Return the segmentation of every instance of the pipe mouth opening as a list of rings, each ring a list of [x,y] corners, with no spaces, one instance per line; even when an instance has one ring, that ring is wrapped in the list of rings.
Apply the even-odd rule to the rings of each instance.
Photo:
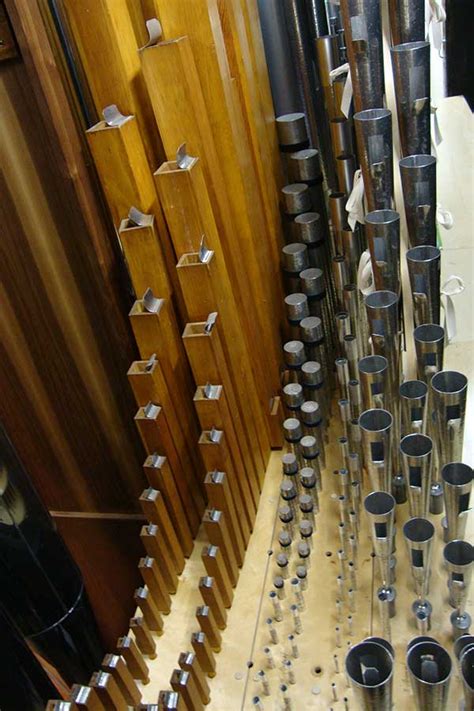
[[[431,437],[421,434],[415,433],[405,436],[400,443],[400,449],[403,454],[410,457],[423,457],[431,453],[433,448],[433,443]]]
[[[282,188],[282,192],[286,195],[300,195],[309,191],[309,189],[307,185],[303,183],[294,183],[286,185]]]
[[[414,337],[415,341],[427,343],[432,343],[436,342],[443,341],[445,337],[445,331],[443,327],[437,324],[423,324],[415,328],[414,333]]]
[[[387,411],[380,408],[376,408],[367,410],[360,415],[359,422],[360,427],[365,430],[371,432],[381,432],[390,428],[393,423],[393,418],[390,412]]]
[[[472,545],[466,541],[458,540],[454,540],[447,544],[444,549],[444,558],[449,563],[456,566],[467,566],[473,563],[474,557],[474,549]]]
[[[387,209],[380,209],[367,213],[364,218],[366,223],[373,224],[388,224],[400,221],[399,213],[393,210]]]
[[[418,399],[426,396],[428,388],[426,383],[422,381],[416,380],[410,380],[412,381],[407,381],[401,384],[399,390],[401,397],[408,399]]]
[[[292,112],[294,113],[289,113],[278,116],[276,119],[277,122],[282,123],[297,121],[304,120],[305,118],[305,114],[300,112]]]
[[[375,291],[367,295],[365,301],[366,306],[373,308],[388,308],[393,306],[399,302],[399,296],[395,292],[382,290],[380,291]]]
[[[461,671],[461,675],[463,680],[472,692],[474,689],[474,647],[468,649],[462,654],[460,663]]]
[[[305,212],[295,217],[294,221],[298,223],[307,224],[311,224],[320,221],[320,214],[316,212]]]
[[[361,111],[354,114],[354,120],[361,121],[370,121],[379,120],[387,118],[391,118],[391,111],[387,109],[383,108],[373,108]]]
[[[469,646],[474,648],[474,636],[469,634],[464,634],[459,637],[453,644],[453,650],[455,655],[457,659],[460,659],[464,649]]]
[[[466,464],[458,462],[447,463],[442,469],[441,474],[442,479],[449,484],[456,486],[469,484],[473,479],[473,471],[471,467]]]
[[[388,361],[384,356],[376,355],[368,356],[361,358],[358,363],[358,367],[359,371],[365,374],[372,374],[384,372],[388,366]]]
[[[368,513],[377,516],[390,514],[395,509],[395,500],[393,496],[386,492],[373,492],[367,496],[364,501],[364,507]]]
[[[467,388],[467,379],[465,375],[456,371],[441,371],[434,375],[431,381],[431,385],[434,390],[440,393],[446,394],[449,393],[458,393]]]
[[[319,151],[314,148],[306,148],[295,152],[290,155],[290,158],[294,160],[304,160],[308,159],[315,158],[319,155]]]
[[[389,642],[383,638],[372,636],[364,639],[363,642],[372,642],[378,644],[383,647],[391,654],[392,658],[396,657],[395,656],[395,651],[393,647],[390,642]]]
[[[396,45],[390,48],[393,53],[410,52],[425,48],[429,48],[429,43],[425,41],[412,41],[414,42],[409,42]]]
[[[329,195],[329,199],[336,200],[347,199],[347,194],[343,192],[333,192]]]
[[[385,647],[378,643],[365,641],[358,644],[351,648],[347,655],[345,664],[347,673],[351,680],[359,686],[373,688],[385,685],[391,677],[393,673],[393,657]]]
[[[449,654],[441,645],[431,642],[421,642],[412,646],[407,655],[407,666],[415,678],[421,683],[431,686],[441,684],[447,681],[451,674],[452,670],[452,662]],[[430,662],[426,664],[426,657],[431,657]]]
[[[436,157],[429,155],[420,154],[416,155],[408,156],[399,161],[400,168],[426,168],[436,164]]]
[[[422,246],[417,246],[410,249],[406,252],[406,257],[408,261],[417,262],[428,262],[440,258],[441,254],[440,250],[438,248],[431,245],[420,245]]]
[[[410,541],[414,543],[421,543],[429,541],[433,538],[435,531],[433,524],[429,520],[422,518],[412,518],[405,523],[403,527],[404,536]]]

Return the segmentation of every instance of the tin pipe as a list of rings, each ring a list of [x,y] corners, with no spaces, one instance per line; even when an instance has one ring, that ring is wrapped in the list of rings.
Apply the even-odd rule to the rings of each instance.
[[[298,242],[305,244],[308,250],[308,259],[310,267],[324,268],[325,262],[324,248],[325,232],[320,215],[316,212],[308,212],[295,216],[293,224],[293,238]]]
[[[348,399],[348,393],[349,371],[347,358],[338,358],[335,362],[338,382],[342,398]]]
[[[432,547],[435,531],[433,524],[425,518],[415,517],[405,523],[403,527],[403,534],[406,542],[412,575],[414,583],[415,592],[420,600],[425,600],[428,591],[429,579],[431,567],[431,555]]]
[[[312,206],[311,194],[308,186],[304,183],[293,183],[283,187],[281,190],[282,202],[282,208],[285,214],[290,215],[298,215],[309,211]]]
[[[423,324],[415,328],[414,333],[414,338],[416,353],[418,377],[422,380],[429,384],[433,375],[442,370],[444,357],[445,330],[442,326],[435,324]]]
[[[389,0],[389,10],[392,45],[398,45],[403,43],[421,41],[425,39],[425,5],[424,0]]]
[[[353,88],[355,110],[360,111],[383,106],[384,100],[384,83],[383,50],[380,5],[379,0],[341,0],[340,4],[348,58],[350,66]]]
[[[288,160],[288,165],[291,179],[296,183],[310,183],[322,180],[322,173],[319,152],[316,148],[305,148],[290,154]]]
[[[307,245],[300,243],[291,243],[284,246],[281,250],[283,278],[284,276],[285,293],[290,294],[301,290],[300,272],[309,267],[309,257]]]
[[[447,708],[449,688],[452,671],[452,664],[450,656],[446,650],[439,644],[430,642],[420,642],[412,647],[407,653],[406,661],[416,707],[420,711],[442,711]]]
[[[454,540],[445,545],[443,555],[448,573],[448,585],[450,592],[450,602],[456,609],[458,614],[463,612],[468,594],[471,581],[474,557],[474,548],[469,542],[460,540]]]
[[[474,647],[471,647],[463,653],[460,662],[460,674],[463,685],[464,701],[464,707],[466,711],[474,708]]]
[[[358,112],[354,116],[354,120],[358,150],[358,155],[360,162],[363,176],[365,191],[369,212],[381,209],[391,209],[393,197],[392,117],[390,110],[382,108],[372,108]]]
[[[395,508],[395,500],[391,494],[383,491],[375,491],[364,498],[364,506],[368,519],[373,548],[379,563],[382,583],[385,586],[389,584],[389,563],[392,552],[392,544]]]
[[[370,254],[376,290],[387,290],[399,294],[401,289],[400,272],[400,217],[397,211],[385,209],[369,212],[365,217],[366,233]]]
[[[424,518],[428,515],[431,489],[431,475],[433,442],[430,437],[422,434],[409,434],[401,440],[400,445],[402,469],[406,480],[410,516],[415,519]]]
[[[462,457],[466,404],[468,382],[465,375],[455,371],[441,371],[431,378],[430,394],[431,406],[431,418],[433,423],[434,439],[438,455],[438,462],[441,467],[447,463],[461,461]]]
[[[470,496],[472,488],[473,474],[472,468],[467,465],[460,462],[454,462],[444,465],[441,471],[441,477],[444,495],[447,523],[447,540],[464,540],[469,509]]]
[[[365,410],[358,419],[361,430],[362,442],[365,466],[369,476],[372,489],[376,491],[391,492],[392,466],[392,452],[393,448],[392,439],[393,418],[391,413],[381,408]]]
[[[392,707],[392,684],[394,661],[393,657],[386,648],[375,642],[362,642],[351,647],[346,657],[345,664],[346,672],[358,706],[365,711],[390,711]]]
[[[350,327],[351,335],[356,337],[357,349],[358,357],[363,357],[366,353],[368,349],[368,330],[366,320],[366,315],[361,303],[361,294],[356,284],[350,283],[345,283],[343,290],[343,299],[344,307],[350,318]],[[355,370],[354,377],[358,374]]]
[[[399,389],[401,418],[401,436],[404,437],[413,433],[419,433],[421,434],[425,432],[427,415],[426,410],[427,397],[428,387],[425,382],[418,380],[410,380],[401,384]]]
[[[350,155],[354,153],[352,130],[352,123],[348,118],[332,118],[330,122],[331,139],[333,148],[334,155],[338,156],[343,154]]]
[[[294,112],[283,113],[276,116],[276,125],[277,133],[280,149],[288,151],[289,150],[295,151],[299,146],[307,146],[309,140],[307,131],[305,114],[300,112]]]
[[[310,34],[312,38],[318,38],[327,35],[329,31],[329,29],[326,11],[326,6],[324,0],[306,0],[306,5],[309,21]]]
[[[430,155],[412,155],[401,159],[399,163],[408,232],[409,244],[412,248],[421,245],[427,245],[436,246],[436,158]]]
[[[396,591],[391,585],[384,585],[377,589],[377,597],[382,630],[382,634],[387,640],[391,641],[391,629],[390,618],[395,617],[395,611]]]
[[[356,168],[356,159],[353,154],[343,153],[336,156],[336,168],[338,189],[348,195],[352,192],[354,175]]]
[[[348,267],[346,257],[341,254],[332,257],[332,267],[335,287],[337,307],[340,310],[344,308],[344,296],[343,291],[344,287],[349,281]]]
[[[341,237],[342,243],[342,254],[345,256],[348,267],[349,284],[357,284],[358,269],[361,253],[360,234],[358,230],[353,231],[348,226],[342,229]]]
[[[343,253],[342,246],[342,230],[348,227],[348,214],[345,208],[348,198],[345,193],[338,192],[334,192],[329,195],[329,208],[333,234],[333,249],[332,251],[334,255]]]
[[[427,323],[439,324],[440,320],[440,271],[441,251],[436,247],[427,245],[414,247],[406,252],[406,256],[412,296],[415,327]]]
[[[361,385],[363,406],[366,410],[379,408],[386,409],[389,407],[388,398],[388,390],[387,377],[388,361],[384,356],[376,355],[371,355],[360,359],[358,363],[358,377]]]
[[[334,100],[330,72],[340,65],[338,39],[337,35],[326,35],[315,38],[313,42],[315,59],[317,65],[321,83],[323,89],[327,114],[330,119],[334,117]]]
[[[417,154],[429,155],[431,148],[431,134],[430,129],[431,113],[430,90],[430,42],[418,41],[400,44],[391,48],[391,55],[400,138],[401,152],[403,156],[411,156]]]

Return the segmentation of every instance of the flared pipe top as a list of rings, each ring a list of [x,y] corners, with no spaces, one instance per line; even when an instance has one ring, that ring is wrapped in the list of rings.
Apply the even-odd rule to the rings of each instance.
[[[443,551],[444,558],[448,565],[456,567],[463,567],[470,566],[474,560],[474,549],[472,545],[466,541],[460,540],[454,540],[445,545],[444,552]]]
[[[365,374],[375,374],[384,372],[388,368],[388,363],[387,359],[383,356],[377,355],[372,355],[361,358],[358,363],[358,367],[359,371]]]
[[[403,534],[408,541],[415,543],[424,543],[434,538],[435,529],[432,523],[427,519],[419,517],[414,518],[410,519],[403,525]]]
[[[423,324],[414,329],[414,337],[415,341],[427,343],[435,343],[440,341],[444,341],[445,335],[445,331],[443,327],[437,324]]]
[[[406,253],[406,257],[408,262],[430,262],[436,259],[440,258],[441,254],[440,249],[431,245],[420,245],[409,249]]]
[[[436,157],[426,154],[418,154],[416,155],[406,156],[399,161],[399,165],[401,169],[413,169],[426,168],[435,164],[436,164]]]
[[[444,465],[441,471],[441,479],[452,486],[464,486],[473,480],[473,469],[466,464],[459,462],[454,462]]]
[[[367,307],[380,309],[383,308],[388,308],[392,307],[397,304],[399,299],[398,295],[394,292],[382,290],[378,290],[380,291],[375,291],[367,295],[365,299],[365,303]]]
[[[406,381],[400,385],[399,392],[401,397],[408,399],[419,399],[427,395],[428,386],[425,382],[418,380],[409,380],[411,381]]]
[[[361,121],[377,121],[392,117],[391,116],[391,112],[389,109],[381,108],[371,108],[358,112],[354,114],[354,120]]]
[[[415,433],[405,436],[400,443],[400,451],[409,457],[424,457],[432,452],[433,447],[433,443],[430,437],[422,434]]]
[[[460,393],[467,388],[468,381],[465,375],[456,371],[449,371],[441,371],[434,375],[431,381],[431,386],[435,392],[444,394],[451,393]]]
[[[436,643],[426,641],[414,645],[407,653],[407,665],[410,671],[417,680],[422,683],[430,686],[445,683],[450,677],[452,670],[452,663],[451,658],[447,651],[440,645]],[[429,672],[434,671],[431,666],[428,671],[424,664],[424,660],[428,657],[436,664],[437,670],[435,676],[430,678]]]
[[[359,420],[359,426],[363,429],[370,432],[382,432],[390,429],[393,423],[393,418],[390,412],[387,411],[380,408],[376,408],[367,410],[360,415]]]
[[[364,501],[364,506],[367,513],[376,516],[382,516],[389,515],[394,510],[396,501],[393,496],[386,492],[378,491],[380,492],[373,492],[366,497]]]

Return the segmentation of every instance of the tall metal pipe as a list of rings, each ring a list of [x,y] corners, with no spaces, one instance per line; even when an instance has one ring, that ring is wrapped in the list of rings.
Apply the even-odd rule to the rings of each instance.
[[[326,8],[324,0],[306,0],[306,5],[309,21],[310,33],[312,38],[318,38],[329,34],[329,29]]]
[[[314,41],[315,59],[318,67],[321,84],[323,88],[327,114],[328,113],[329,119],[335,118],[335,107],[330,72],[340,65],[338,39],[336,35],[325,35],[317,37]]]
[[[400,44],[391,48],[392,67],[394,79],[401,150],[403,156],[411,156],[417,154],[429,154],[431,147],[431,134],[430,127],[431,115],[430,92],[430,42],[419,41]]]
[[[472,468],[466,464],[459,462],[452,462],[443,466],[441,473],[441,478],[443,489],[447,522],[447,533],[448,541],[464,539],[469,509],[470,496],[472,488],[473,474]]]
[[[399,213],[393,210],[384,209],[370,212],[365,216],[366,233],[370,254],[376,290],[387,290],[400,294],[400,218]]]
[[[333,153],[337,156],[343,154],[353,154],[354,150],[352,132],[352,121],[344,117],[333,117],[330,122],[331,139],[333,148]]]
[[[423,324],[414,329],[414,339],[415,345],[418,375],[419,379],[429,383],[434,374],[435,374],[443,369],[445,334],[444,328],[436,324]]]
[[[409,434],[401,440],[400,445],[402,469],[406,480],[409,505],[409,513],[412,518],[424,518],[428,515],[431,486],[431,475],[433,443],[430,437],[422,434]]]
[[[399,324],[399,297],[396,292],[385,291],[376,291],[366,296],[365,300],[369,329],[375,354],[384,356],[388,362],[388,379],[390,391],[390,407],[395,418],[396,428],[396,441],[398,441],[398,397],[400,377],[400,345]]]
[[[378,408],[387,409],[387,405],[386,401],[387,395],[387,374],[388,362],[385,357],[377,355],[370,355],[359,360],[358,365],[359,380],[361,384],[363,403],[366,410]]]
[[[380,0],[341,0],[341,8],[347,51],[351,72],[355,109],[359,111],[383,106],[384,93],[383,45],[382,38]]]
[[[391,31],[392,45],[396,45],[409,42],[421,41],[425,39],[425,4],[424,0],[389,0],[390,29]]]
[[[439,324],[440,320],[440,269],[441,253],[438,248],[430,245],[414,247],[406,252],[406,256],[412,296],[415,327],[428,323]]]
[[[385,647],[375,642],[364,641],[351,647],[346,657],[345,664],[346,673],[353,691],[354,696],[359,707],[365,711],[392,711],[392,685],[394,658]]]
[[[384,108],[374,108],[358,112],[354,116],[354,121],[357,141],[358,155],[361,166],[366,197],[369,211],[392,208],[393,194],[393,167],[392,120],[391,111]]]
[[[399,391],[400,397],[401,425],[401,436],[404,437],[410,434],[415,433],[423,434],[426,427],[427,409],[426,405],[427,399],[428,385],[423,381],[413,380],[411,381],[406,381],[400,385]]]
[[[263,40],[274,108],[277,116],[293,112],[301,111],[303,107],[298,91],[295,69],[291,55],[284,11],[280,0],[258,0],[258,7]]]
[[[309,265],[312,267],[324,268],[326,264],[325,247],[325,229],[322,223],[321,216],[316,212],[307,212],[299,215],[294,218],[293,227],[293,238],[298,242],[305,244],[308,249],[308,255]]]
[[[413,517],[406,522],[403,527],[403,534],[406,542],[412,575],[416,594],[420,600],[424,601],[428,592],[429,579],[431,567],[431,554],[435,531],[433,524],[424,517]]]
[[[456,371],[441,371],[431,378],[430,398],[431,402],[431,417],[433,424],[433,436],[436,446],[438,457],[438,466],[441,467],[448,463],[462,460],[462,455],[465,419],[466,403],[468,382],[466,376]]]
[[[433,155],[412,155],[401,159],[399,163],[410,247],[421,245],[429,245],[436,246],[436,159]]]
[[[365,467],[369,475],[371,485],[373,490],[391,492],[393,442],[392,438],[393,418],[390,412],[378,408],[364,411],[360,416],[359,421],[361,433]]]
[[[450,656],[446,650],[439,644],[430,642],[421,642],[411,647],[407,654],[407,666],[416,707],[420,711],[442,711],[447,708],[449,688],[452,671],[452,664]]]

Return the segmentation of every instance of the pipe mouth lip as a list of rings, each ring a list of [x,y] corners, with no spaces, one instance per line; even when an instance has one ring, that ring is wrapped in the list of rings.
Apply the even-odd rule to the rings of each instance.
[[[385,372],[388,366],[388,360],[383,356],[377,355],[372,355],[361,358],[358,363],[358,370],[365,374],[373,374]]]
[[[365,215],[365,222],[373,225],[380,224],[389,224],[401,221],[400,220],[400,216],[398,212],[394,210],[388,209],[381,209],[379,210],[371,211]]]
[[[417,517],[409,520],[403,525],[403,531],[405,538],[414,543],[420,543],[427,542],[434,537],[435,529],[432,523],[426,519]]]
[[[395,509],[395,500],[393,496],[386,492],[372,492],[364,499],[364,507],[368,513],[377,516],[390,514]]]
[[[407,653],[407,665],[410,671],[417,680],[418,683],[429,686],[435,686],[445,683],[449,678],[452,672],[452,663],[450,655],[440,644],[426,641],[413,645]],[[432,681],[424,679],[422,675],[422,660],[425,655],[432,656],[437,664],[438,672],[438,678]]]
[[[345,664],[347,673],[352,682],[356,685],[363,688],[374,688],[386,686],[393,674],[393,657],[389,650],[384,646],[377,642],[371,641],[365,641],[353,646],[347,654]],[[377,667],[378,674],[372,678],[363,677],[362,669],[363,659],[367,657],[372,658]]]
[[[465,485],[473,481],[473,470],[469,465],[459,462],[452,462],[443,466],[441,473],[442,480],[454,486]]]
[[[427,262],[435,260],[440,258],[441,254],[440,250],[436,247],[431,245],[420,245],[409,249],[406,253],[406,257],[408,261],[417,262]]]
[[[417,341],[427,343],[433,343],[443,341],[445,337],[445,331],[443,327],[437,324],[422,324],[414,329],[414,339]]]
[[[345,198],[347,199],[347,194],[343,192],[333,192],[329,194],[329,199],[338,200]]]
[[[349,119],[340,117],[336,117],[332,119],[330,119],[330,123],[335,124],[345,124],[345,123],[349,124]]]
[[[443,394],[453,393],[451,394],[459,393],[467,389],[468,380],[465,375],[457,371],[451,371],[443,370],[434,375],[431,380],[431,385],[434,391]]]
[[[276,118],[276,122],[283,123],[293,121],[298,121],[302,119],[305,119],[305,114],[301,112],[291,112],[293,113],[289,113],[281,115],[277,117]]]
[[[303,253],[307,251],[307,246],[303,243],[298,242],[294,242],[285,245],[282,249],[282,252],[286,255],[292,255],[300,253]]]
[[[472,692],[474,689],[474,647],[471,647],[464,652],[461,656],[460,659],[461,675],[462,679]],[[466,706],[467,709],[467,703]]]
[[[412,433],[402,438],[400,445],[400,451],[407,456],[412,457],[423,457],[431,453],[433,448],[433,442],[431,438],[425,435],[417,433]]]
[[[292,183],[284,186],[281,190],[286,195],[300,195],[309,191],[308,186],[304,183]]]
[[[400,396],[407,399],[418,399],[427,396],[428,387],[426,383],[422,381],[416,380],[409,380],[411,381],[406,381],[400,385],[399,392]]]
[[[409,652],[411,648],[420,643],[425,642],[431,642],[431,643],[439,645],[438,641],[434,638],[429,636],[417,636],[413,638],[412,638],[408,644],[407,645],[407,653]]]
[[[389,411],[379,408],[374,408],[364,411],[359,418],[359,426],[363,429],[369,432],[382,432],[391,428],[394,419]]]
[[[474,557],[474,547],[466,541],[460,540],[454,540],[445,545],[443,554],[446,561],[452,565],[459,566],[467,566],[473,563]]]
[[[436,164],[436,157],[426,154],[417,154],[402,158],[399,162],[400,168],[424,168],[429,167]]]
[[[397,304],[399,300],[399,296],[395,292],[384,290],[379,290],[371,293],[366,296],[365,301],[366,306],[372,308],[389,308]]]
[[[379,120],[391,118],[391,112],[389,109],[381,108],[371,108],[355,113],[353,119],[361,122]]]
[[[414,51],[424,48],[429,48],[429,42],[423,41],[413,41],[399,44],[391,47],[391,53],[400,53]]]
[[[371,636],[364,639],[363,642],[369,642],[373,643],[378,644],[383,647],[391,654],[392,658],[395,658],[395,652],[394,648],[389,641],[386,640],[386,639],[374,636]]]
[[[306,148],[294,152],[294,153],[290,154],[290,158],[295,160],[302,159],[307,159],[316,158],[319,154],[318,149],[312,148]]]

